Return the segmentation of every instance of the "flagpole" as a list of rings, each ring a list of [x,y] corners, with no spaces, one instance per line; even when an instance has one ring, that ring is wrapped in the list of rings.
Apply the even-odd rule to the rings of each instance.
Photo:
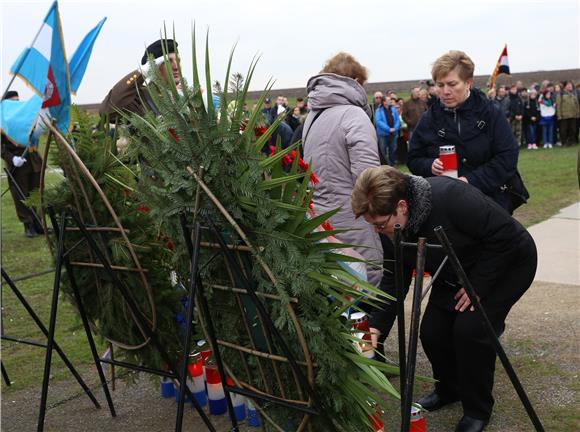
[[[12,84],[20,70],[23,64],[30,52],[29,48],[26,53],[21,59],[15,71],[12,76],[11,80],[9,81],[8,85],[3,93],[2,98],[2,100],[4,100]],[[32,47],[36,41],[45,23],[44,19],[33,40],[28,48]]]

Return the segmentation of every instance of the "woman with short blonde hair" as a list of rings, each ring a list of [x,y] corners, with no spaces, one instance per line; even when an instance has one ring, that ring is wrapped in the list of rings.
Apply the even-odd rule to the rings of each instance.
[[[425,177],[448,175],[453,175],[479,189],[510,213],[525,200],[526,192],[516,172],[519,147],[503,111],[481,91],[473,87],[474,63],[466,53],[455,50],[443,54],[433,64],[432,73],[438,98],[422,116],[410,139],[407,165],[412,173]],[[452,172],[446,171],[439,155],[442,146],[454,146],[457,162],[456,167]],[[511,185],[519,185],[517,190],[512,189]]]

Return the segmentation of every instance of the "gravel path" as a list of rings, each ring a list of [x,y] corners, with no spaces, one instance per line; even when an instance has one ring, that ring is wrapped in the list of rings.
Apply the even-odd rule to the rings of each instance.
[[[580,292],[577,286],[540,282],[535,282],[531,289],[514,308],[508,318],[507,327],[502,342],[547,431],[580,430],[579,366]],[[153,432],[170,431],[174,429],[176,406],[175,401],[159,398],[157,389],[148,378],[138,379],[136,385],[130,386],[120,383],[112,396],[119,415],[114,419],[109,415],[103,395],[96,382],[96,373],[89,369],[82,372],[94,389],[94,393],[104,406],[101,410],[96,410],[74,381],[62,381],[51,384],[45,431],[94,431]],[[486,430],[490,432],[527,432],[533,429],[500,363],[498,361],[495,387],[496,407],[491,423]],[[2,432],[36,431],[40,388],[26,391],[4,393],[2,399]],[[461,414],[461,407],[457,405],[427,415],[428,431],[448,431],[453,429]],[[205,427],[197,415],[189,408],[184,415],[184,431],[204,431]],[[393,402],[392,414],[386,420],[386,431],[398,430],[398,406]],[[229,431],[227,415],[212,418],[217,431]],[[429,365],[420,349],[417,373],[431,375]],[[396,359],[396,337],[390,337],[388,355]],[[419,383],[415,391],[418,396],[429,391],[430,385]],[[9,371],[16,379],[20,371]],[[259,429],[247,429],[243,426],[242,431]]]

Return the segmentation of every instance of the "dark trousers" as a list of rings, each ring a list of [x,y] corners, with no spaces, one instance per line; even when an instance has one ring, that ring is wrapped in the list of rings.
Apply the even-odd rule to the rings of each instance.
[[[537,127],[536,123],[528,123],[526,126],[526,144],[536,144],[537,140],[536,139],[536,127]]]
[[[27,198],[33,190],[38,188],[40,184],[40,172],[35,172],[27,161],[22,167],[18,168],[11,167],[10,170],[20,190],[24,195]],[[9,177],[9,188],[14,202],[17,215],[20,221],[25,224],[34,224],[35,220],[31,209],[22,203],[23,198],[14,183]]]
[[[563,145],[570,145],[577,142],[576,129],[576,124],[577,118],[571,118],[569,119],[563,119],[559,120],[560,139]]]
[[[494,402],[492,392],[494,377],[496,354],[478,313],[467,310],[463,312],[448,311],[430,302],[427,307],[421,325],[421,342],[433,369],[433,377],[438,380],[435,386],[437,393],[459,398],[463,406],[464,414],[477,419],[489,420]],[[482,300],[482,304],[497,334],[503,328],[505,319],[511,308],[532,283],[537,265],[537,256],[534,248],[529,248],[530,252],[500,277],[491,295]]]

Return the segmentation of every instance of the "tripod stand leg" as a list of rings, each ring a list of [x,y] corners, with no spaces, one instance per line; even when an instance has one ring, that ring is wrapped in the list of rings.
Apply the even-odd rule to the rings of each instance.
[[[276,338],[282,351],[288,359],[288,363],[296,375],[301,384],[306,390],[319,410],[321,419],[324,422],[325,430],[330,431],[337,431],[336,427],[330,418],[324,412],[324,408],[316,392],[310,384],[297,364],[293,354],[290,350],[286,342],[277,329],[271,317],[258,297],[252,285],[244,275],[239,264],[228,247],[224,239],[212,221],[206,216],[206,222],[212,232],[217,240],[224,255],[228,263],[236,276],[242,284],[242,288],[246,290],[261,316],[268,329]],[[209,334],[213,344],[215,342],[215,335]],[[223,368],[220,360],[219,369],[222,374]],[[208,323],[208,333],[210,327],[213,333],[213,326]],[[216,360],[219,358],[216,354]]]
[[[63,257],[63,260],[72,289],[75,300],[89,344],[91,352],[108,405],[112,417],[116,417],[115,409],[111,397],[106,380],[92,334],[86,313],[81,298],[72,267],[68,257]],[[61,232],[53,210],[49,208],[49,217],[50,217],[54,232]],[[64,244],[62,249],[64,255]]]
[[[49,383],[52,358],[52,352],[54,348],[54,338],[58,304],[58,299],[63,261],[64,243],[65,233],[66,215],[64,212],[61,218],[61,229],[58,233],[58,240],[54,283],[53,288],[50,317],[45,360],[43,381],[41,395],[39,415],[37,428],[38,432],[42,432],[44,428],[44,423],[46,411],[48,388]]]
[[[187,370],[191,341],[191,331],[195,298],[197,287],[198,262],[200,247],[200,227],[198,222],[195,226],[195,243],[191,252],[191,274],[188,297],[187,318],[187,328],[185,338],[183,351],[184,355],[182,360],[181,369],[181,374],[179,378],[180,387],[180,391],[176,421],[175,431],[178,432],[182,431],[183,413],[187,384],[188,368]]]
[[[404,399],[405,385],[407,376],[406,371],[406,347],[405,324],[404,308],[405,292],[403,285],[403,263],[401,239],[401,227],[398,223],[394,228],[394,239],[395,277],[397,322],[398,336],[399,366],[401,405],[401,413],[403,412],[404,404]]]
[[[0,362],[1,369],[3,380],[4,378],[5,383],[7,386],[11,386],[11,383],[6,370],[3,364],[3,363]]]
[[[406,373],[407,375],[405,382],[405,390],[402,396],[404,403],[402,410],[402,418],[401,431],[406,432],[409,430],[414,381],[417,353],[418,338],[420,321],[422,292],[423,288],[423,279],[425,267],[426,247],[426,239],[422,237],[417,240],[417,249],[416,272],[414,288],[411,318],[411,323]]]
[[[169,367],[172,372],[179,378],[179,374],[178,369],[173,360],[169,355],[159,340],[156,333],[150,327],[146,319],[135,302],[126,286],[120,280],[103,253],[82,222],[77,213],[71,212],[71,215],[80,231],[91,249],[95,254],[107,273],[116,289],[118,289],[124,300],[137,320],[139,325],[150,339],[155,348],[159,353],[162,359]],[[189,389],[185,386],[187,396],[191,398],[193,405],[210,432],[216,432],[215,428]]]
[[[537,432],[543,432],[544,428],[531,403],[496,334],[490,321],[477,296],[475,291],[464,270],[442,227],[440,226],[434,229],[436,235],[449,259],[449,260],[464,288],[475,310],[479,315],[486,329],[489,338],[503,366],[527,413]]]
[[[1,270],[2,276],[13,292],[45,337],[48,337],[49,333],[47,328],[44,325],[38,316],[11,279],[3,269]],[[60,347],[56,341],[54,341],[54,349],[58,354],[63,362],[77,381],[87,395],[91,400],[97,409],[100,409],[100,405],[97,400],[80,375],[76,370],[64,352]]]

